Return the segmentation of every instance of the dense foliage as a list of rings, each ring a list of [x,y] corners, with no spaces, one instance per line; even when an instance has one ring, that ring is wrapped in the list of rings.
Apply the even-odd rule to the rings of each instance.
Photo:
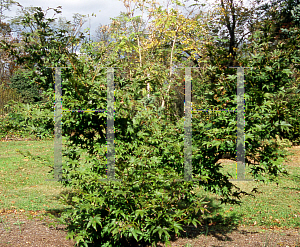
[[[53,133],[54,126],[53,115],[53,111],[45,107],[45,103],[42,103],[34,105],[27,104],[11,101],[5,106],[9,108],[8,114],[3,118],[1,119],[0,130],[0,138],[21,138],[32,137],[40,139],[47,138],[53,138],[54,132]]]
[[[35,84],[31,84],[29,83],[30,79],[26,77],[26,74],[19,72],[21,73],[17,73],[11,78],[10,82],[9,87],[13,89],[16,89],[17,93],[21,95],[22,99],[22,102],[25,103],[31,104],[32,103],[36,103],[42,100],[42,99],[39,87]]]
[[[256,23],[244,46],[239,47],[241,54],[237,53],[235,36],[229,35],[230,40],[221,40],[212,35],[213,24],[208,22],[211,16],[200,10],[196,15],[185,16],[176,9],[167,10],[158,7],[156,2],[149,1],[147,8],[145,1],[138,1],[138,8],[146,9],[153,19],[148,27],[132,11],[113,19],[112,24],[103,31],[111,37],[110,42],[104,34],[100,41],[86,41],[83,36],[77,37],[62,28],[53,28],[54,19],[47,19],[45,13],[39,8],[34,8],[19,18],[19,25],[27,26],[35,23],[33,32],[23,31],[23,50],[3,41],[3,50],[9,51],[28,72],[27,77],[32,85],[36,85],[45,90],[46,101],[40,105],[18,105],[19,109],[11,113],[1,129],[14,130],[29,126],[31,132],[43,137],[53,133],[52,105],[53,93],[53,70],[45,67],[63,66],[62,73],[63,109],[107,109],[107,67],[115,67],[115,120],[115,178],[121,181],[98,181],[106,178],[107,160],[106,127],[107,112],[63,112],[63,134],[66,138],[66,148],[64,152],[63,179],[61,183],[74,189],[74,193],[63,199],[73,207],[63,214],[63,222],[68,225],[69,234],[81,247],[92,243],[101,246],[127,246],[138,243],[143,244],[147,243],[168,242],[174,233],[179,233],[184,224],[200,224],[206,207],[202,197],[192,192],[197,185],[220,196],[221,203],[241,204],[241,195],[250,195],[230,182],[228,174],[223,174],[218,160],[225,154],[229,153],[233,161],[236,150],[236,113],[223,111],[217,112],[193,112],[192,131],[193,177],[199,181],[175,181],[184,177],[184,69],[180,68],[195,65],[202,68],[192,68],[193,94],[193,109],[236,109],[236,69],[228,66],[238,64],[250,68],[245,69],[245,121],[246,165],[250,167],[252,177],[258,182],[278,181],[278,177],[287,173],[283,164],[286,154],[284,143],[277,140],[285,138],[295,142],[299,141],[299,97],[294,96],[299,92],[299,75],[298,71],[299,55],[299,26],[286,30],[290,38],[280,42],[274,42],[274,28],[267,19]],[[219,18],[218,27],[230,24],[230,18]],[[80,49],[81,57],[70,49],[82,41]],[[299,9],[295,8],[293,18],[299,25]],[[243,18],[250,18],[250,12],[238,7],[235,11],[244,10]],[[24,80],[16,75],[16,81]],[[66,46],[66,40],[73,45]]]

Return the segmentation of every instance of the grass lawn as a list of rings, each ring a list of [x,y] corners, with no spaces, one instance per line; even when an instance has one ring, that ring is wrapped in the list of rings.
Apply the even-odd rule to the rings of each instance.
[[[54,151],[53,140],[48,140],[46,141],[16,141],[0,142],[1,155],[0,156],[0,203],[2,209],[22,209],[27,211],[32,210],[62,209],[66,207],[58,201],[59,193],[64,190],[59,182],[53,181],[46,181],[46,179],[53,179],[53,175],[47,173],[51,169],[40,160],[34,160],[28,157],[24,157],[21,153],[25,154],[29,151],[34,156],[38,156],[47,160],[53,160],[54,156]]]
[[[300,147],[294,147],[290,150],[295,154],[290,162],[286,162],[286,168],[290,176],[280,178],[278,186],[274,183],[266,184],[262,184],[252,181],[237,181],[233,183],[244,191],[250,192],[254,187],[258,187],[258,192],[254,194],[256,198],[248,196],[243,197],[241,206],[235,205],[221,205],[215,200],[210,201],[214,205],[212,208],[212,213],[208,217],[210,224],[221,221],[227,222],[234,221],[244,225],[254,225],[270,227],[282,227],[293,228],[300,227]],[[229,161],[223,163],[223,170],[232,174],[235,174],[235,163]],[[218,197],[201,189],[198,190],[209,198],[210,200]],[[249,174],[244,177],[250,178]],[[246,168],[246,173],[250,170]],[[219,211],[215,211],[218,207]]]
[[[53,140],[48,140],[44,141],[7,141],[0,142],[0,210],[9,210],[14,209],[28,211],[33,211],[44,210],[49,212],[62,210],[68,206],[60,203],[58,199],[61,193],[68,190],[62,187],[59,182],[53,181],[44,181],[47,179],[53,179],[52,175],[48,174],[50,168],[41,161],[25,157],[21,153],[25,154],[28,150],[34,157],[38,156],[49,161],[53,160],[54,154]],[[206,222],[209,226],[221,223],[225,225],[235,224],[244,225],[259,225],[269,227],[279,227],[296,228],[300,226],[300,147],[294,147],[290,150],[297,155],[291,156],[291,160],[286,162],[286,168],[290,174],[287,178],[281,178],[278,187],[275,183],[265,185],[254,182],[235,182],[233,183],[250,193],[253,187],[258,186],[258,191],[255,198],[251,197],[246,197],[242,198],[243,206],[221,205],[216,200],[216,196],[199,188],[195,191],[204,194],[210,202],[209,209],[211,213],[205,216]],[[235,163],[228,160],[222,161],[224,172],[229,172],[234,175],[235,173]]]

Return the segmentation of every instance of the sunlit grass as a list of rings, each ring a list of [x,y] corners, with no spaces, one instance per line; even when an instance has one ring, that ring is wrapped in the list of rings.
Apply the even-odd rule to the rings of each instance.
[[[45,210],[56,209],[62,209],[68,206],[62,204],[58,199],[61,192],[66,191],[59,182],[53,181],[46,181],[46,179],[53,179],[52,175],[47,173],[50,168],[42,162],[23,156],[18,150],[25,154],[28,150],[34,156],[39,156],[46,160],[53,160],[54,152],[53,140],[45,141],[18,141],[0,142],[1,155],[0,164],[0,197],[1,209]],[[245,191],[250,192],[254,187],[258,187],[258,193],[255,194],[255,198],[247,196],[243,197],[241,206],[235,205],[221,205],[217,200],[217,196],[205,191],[201,188],[196,191],[205,195],[212,201],[212,208],[211,213],[206,216],[211,225],[216,221],[220,220],[227,224],[233,221],[240,224],[251,225],[261,225],[269,227],[300,227],[300,173],[298,160],[294,160],[291,165],[286,166],[287,170],[290,174],[288,177],[280,178],[278,188],[275,183],[266,184],[262,184],[252,181],[243,182],[237,181],[233,183]],[[223,164],[223,173],[229,172],[235,179],[236,171],[236,166],[235,162],[226,160]],[[249,170],[246,166],[246,178],[250,178]],[[295,150],[300,157],[300,149],[295,149]]]
[[[54,148],[53,141],[50,140],[46,141],[18,141],[0,142],[1,155],[0,164],[0,196],[1,208],[8,209],[40,210],[44,209],[62,207],[64,206],[57,200],[57,197],[63,189],[59,182],[53,181],[46,181],[46,179],[53,179],[53,175],[48,173],[50,169],[45,163],[34,160],[29,157],[24,157],[21,153],[25,154],[29,151],[34,156],[38,156],[50,161],[54,159]]]
[[[278,186],[274,183],[265,184],[252,181],[235,181],[233,183],[244,191],[250,193],[254,187],[258,187],[258,193],[255,193],[255,198],[248,196],[242,197],[242,206],[234,205],[221,205],[216,199],[219,197],[209,192],[204,191],[202,188],[198,189],[200,193],[214,199],[214,207],[220,207],[219,211],[213,212],[210,216],[212,223],[218,214],[223,216],[223,218],[232,218],[239,222],[239,224],[250,225],[257,225],[269,227],[300,227],[300,172],[298,160],[297,158],[296,161],[286,164],[286,168],[289,174],[289,177],[280,177]],[[223,172],[232,174],[234,179],[236,174],[236,162],[226,160],[223,164]],[[251,178],[248,166],[246,168],[245,178]],[[296,157],[300,157],[300,149],[293,149],[296,154]]]

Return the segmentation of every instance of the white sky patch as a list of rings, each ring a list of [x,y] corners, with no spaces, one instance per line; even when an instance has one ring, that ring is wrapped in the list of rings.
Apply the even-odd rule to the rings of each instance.
[[[67,20],[72,20],[73,14],[77,13],[85,15],[90,17],[90,22],[91,32],[92,36],[96,29],[100,24],[104,25],[110,23],[110,18],[117,17],[121,11],[126,11],[126,9],[121,1],[117,0],[84,0],[86,1],[78,0],[53,0],[49,1],[35,0],[17,0],[23,7],[40,7],[45,11],[48,7],[55,8],[62,5],[62,13],[55,17],[66,17]],[[11,17],[15,16],[17,11],[18,7],[14,6],[10,11],[6,11],[4,14]],[[88,20],[83,27],[86,28],[90,25]],[[52,13],[49,13],[48,17],[52,17]],[[91,16],[93,12],[97,16]]]
[[[113,18],[119,16],[121,11],[126,12],[126,8],[124,6],[123,1],[119,0],[50,0],[52,1],[46,0],[47,1],[39,0],[17,0],[22,6],[27,7],[33,6],[34,7],[42,7],[43,10],[47,9],[48,7],[55,8],[62,5],[62,13],[55,17],[66,17],[66,19],[72,21],[73,14],[78,13],[88,16],[87,21],[83,27],[83,29],[90,27],[91,29],[91,36],[95,36],[95,31],[99,25],[106,25],[111,22],[110,18]],[[211,7],[213,3],[220,1],[218,0],[201,0],[197,2],[200,3],[206,3],[207,7]],[[16,15],[16,10],[19,8],[15,6],[10,11],[6,11],[4,14],[8,16],[12,17]],[[169,0],[155,0],[165,6]],[[194,0],[190,0],[187,2],[185,2],[186,6],[196,3]],[[142,12],[135,10],[135,16]],[[146,13],[144,13],[143,18],[145,21],[147,18]],[[50,12],[48,17],[52,17],[52,13]],[[92,13],[96,14],[96,17],[91,15]],[[244,2],[246,3],[250,0],[246,0]]]

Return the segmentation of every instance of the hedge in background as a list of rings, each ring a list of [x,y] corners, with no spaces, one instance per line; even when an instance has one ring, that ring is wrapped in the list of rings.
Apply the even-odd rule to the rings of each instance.
[[[48,103],[37,104],[33,105],[10,101],[6,107],[10,108],[9,112],[2,120],[0,124],[0,138],[18,137],[22,138],[32,136],[40,139],[45,138],[53,138],[54,134],[54,116],[53,111],[46,106]]]
[[[9,87],[13,89],[16,89],[17,93],[21,95],[23,103],[28,103],[28,104],[40,102],[42,99],[41,95],[40,90],[37,84],[33,82],[32,81],[29,75],[24,71],[19,71],[11,78],[10,82]]]

